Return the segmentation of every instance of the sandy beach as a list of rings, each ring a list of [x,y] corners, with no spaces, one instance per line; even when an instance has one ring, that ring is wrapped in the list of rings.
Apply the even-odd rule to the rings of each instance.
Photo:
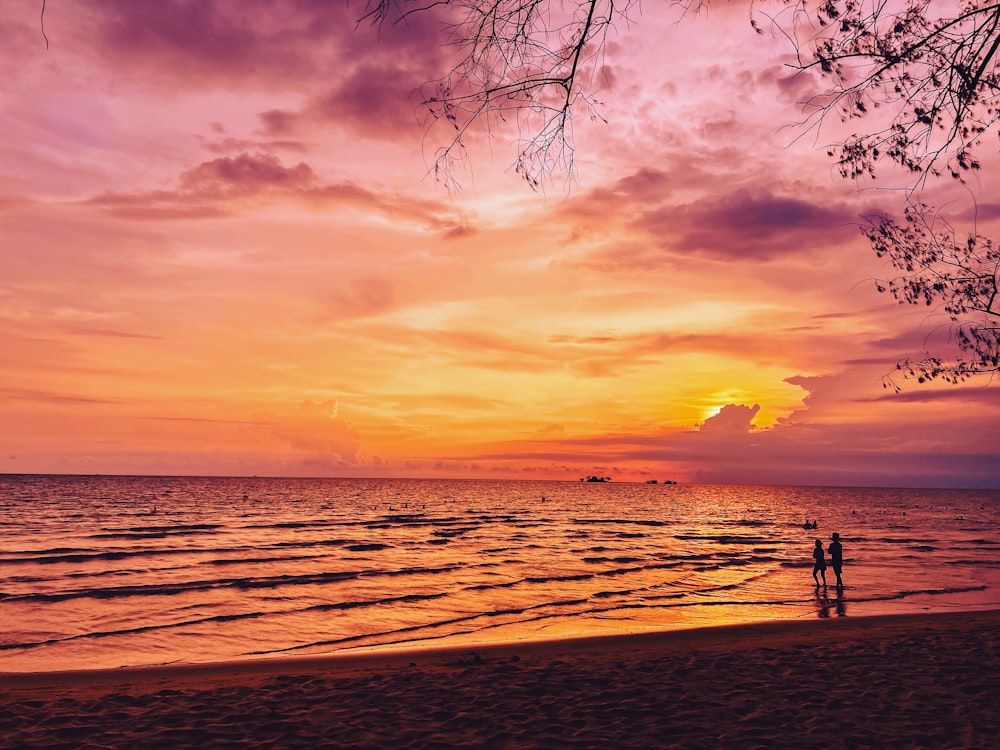
[[[964,613],[779,622],[647,634],[396,653],[119,670],[0,675],[0,745],[6,748],[269,747],[389,748],[862,748],[995,748],[1000,727],[999,611]]]

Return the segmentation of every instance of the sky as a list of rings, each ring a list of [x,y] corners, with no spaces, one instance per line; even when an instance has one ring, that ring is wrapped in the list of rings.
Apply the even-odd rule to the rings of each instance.
[[[822,83],[791,71],[788,40],[752,31],[746,5],[721,3],[687,18],[651,3],[610,37],[598,88],[601,118],[575,117],[575,170],[531,191],[513,170],[516,132],[474,133],[457,191],[435,181],[432,160],[448,135],[421,116],[419,86],[446,73],[451,50],[431,15],[379,31],[356,22],[363,6],[318,0],[223,2],[81,0],[47,5],[42,33],[39,2],[0,0],[0,358],[0,472],[207,475],[576,479],[594,474],[617,480],[868,486],[1000,487],[1000,386],[980,380],[957,386],[902,381],[899,394],[882,386],[900,358],[947,347],[945,320],[932,309],[900,306],[874,286],[891,271],[859,234],[860,215],[897,204],[897,194],[840,179],[825,150],[843,126],[829,121],[819,133],[802,130],[801,100]],[[1000,229],[989,197],[996,154],[989,153],[977,185],[981,233]],[[968,216],[968,196],[958,196],[948,210]]]

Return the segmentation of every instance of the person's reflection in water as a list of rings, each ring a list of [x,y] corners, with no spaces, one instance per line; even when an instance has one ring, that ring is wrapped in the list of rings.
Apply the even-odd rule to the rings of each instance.
[[[844,592],[843,588],[838,586],[836,589],[836,596],[835,607],[838,618],[846,616],[846,602],[844,596]]]
[[[817,587],[815,595],[815,598],[817,606],[817,613],[820,618],[829,618],[830,616],[831,601],[827,596],[827,589],[824,585],[822,591]]]

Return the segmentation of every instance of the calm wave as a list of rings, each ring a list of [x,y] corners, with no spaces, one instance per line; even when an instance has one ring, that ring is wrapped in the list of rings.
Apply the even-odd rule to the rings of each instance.
[[[0,519],[5,527],[0,555],[0,671],[30,671],[321,654],[353,649],[421,646],[627,632],[772,619],[1000,607],[1000,492],[543,482],[28,476],[0,476]],[[813,540],[839,531],[845,545],[845,591],[815,589],[811,576]],[[804,530],[804,519],[818,519],[818,530]]]

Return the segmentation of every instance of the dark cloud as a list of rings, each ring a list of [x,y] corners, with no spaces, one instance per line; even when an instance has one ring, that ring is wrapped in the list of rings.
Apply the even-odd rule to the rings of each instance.
[[[612,188],[612,192],[622,197],[641,202],[662,200],[677,182],[676,178],[664,171],[647,167],[643,167],[632,174],[618,180]]]
[[[303,162],[291,167],[285,167],[278,158],[271,155],[252,155],[244,153],[236,157],[222,157],[202,164],[183,173],[180,178],[181,191],[205,197],[227,198],[254,195],[270,191],[283,192],[298,192],[311,189],[318,184],[319,180],[313,169]]]
[[[301,153],[306,153],[310,149],[304,142],[296,140],[252,140],[228,137],[220,140],[205,142],[204,146],[210,153],[229,154],[234,152],[259,151],[270,153],[278,151]]]
[[[478,229],[463,223],[464,224],[457,225],[442,235],[443,239],[454,240],[461,239],[473,236],[479,233]]]
[[[780,99],[789,103],[801,105],[808,101],[815,105],[829,103],[831,97],[816,93],[826,88],[818,78],[809,72],[797,71],[790,73],[788,67],[772,67],[762,72],[759,79],[761,83],[766,84],[771,83],[777,90]]]
[[[329,62],[329,56],[320,54],[320,45],[326,43],[336,49],[339,41],[354,33],[357,9],[342,3],[305,2],[292,0],[279,4],[258,0],[242,0],[238,3],[216,3],[193,0],[90,0],[92,29],[101,43],[94,47],[111,62],[157,78],[183,78],[187,85],[215,85],[221,77],[231,85],[240,81],[280,80],[295,76],[319,74]]]
[[[634,223],[654,236],[663,237],[665,243],[679,251],[705,253],[717,257],[768,260],[789,254],[803,254],[816,244],[815,237],[821,233],[826,245],[838,239],[846,241],[857,236],[856,213],[843,205],[822,205],[799,198],[742,190],[711,200],[706,200],[680,207],[667,206],[648,212]]]
[[[265,154],[252,155],[245,153],[235,157],[221,157],[201,164],[180,174],[178,191],[151,191],[127,194],[107,193],[88,200],[85,204],[108,208],[118,215],[136,219],[151,218],[212,218],[228,214],[227,210],[212,204],[268,194],[299,194],[320,188],[320,182],[314,171],[303,161],[291,167],[285,167],[277,157]]]
[[[841,360],[839,364],[852,367],[873,365],[884,366],[887,368],[891,368],[895,366],[896,361],[894,358],[883,356],[875,356],[873,357],[864,357]]]
[[[332,123],[347,127],[369,136],[375,135],[388,139],[398,138],[402,130],[422,130],[426,121],[427,110],[421,106],[424,96],[415,88],[411,72],[396,65],[382,66],[367,64],[356,68],[340,79],[336,87],[315,101],[307,110],[308,116],[323,123]]]
[[[990,221],[1000,219],[1000,203],[990,202],[984,203],[977,203],[969,209],[961,214],[961,218],[971,222],[982,221]]]
[[[858,399],[854,400],[861,403],[878,402],[907,403],[942,403],[957,402],[974,403],[993,408],[1000,407],[1000,388],[988,386],[983,387],[965,386],[950,386],[940,389],[929,389],[913,383],[911,389],[905,389],[900,392],[890,392],[877,397]]]
[[[893,371],[907,360],[919,361],[931,354],[944,360],[959,354],[954,338],[950,320],[942,313],[927,315],[925,306],[916,306],[914,312],[919,326],[902,327],[906,324],[899,324],[899,332],[892,336],[867,340],[862,343],[871,351],[884,353],[885,360]]]
[[[811,319],[816,320],[841,319],[850,319],[859,317],[857,312],[830,312],[810,316]]]
[[[302,108],[273,108],[259,114],[265,135],[286,137],[308,126],[338,124],[362,135],[388,137],[398,134],[401,128],[418,128],[419,87],[440,77],[450,67],[447,60],[457,52],[445,43],[438,8],[433,4],[396,24],[392,18],[380,25],[363,20],[364,5],[306,0],[275,3],[264,0],[242,0],[238,3],[201,2],[197,0],[90,0],[86,9],[64,7],[48,9],[53,24],[78,37],[78,47],[100,63],[113,68],[117,76],[139,78],[145,88],[292,90],[302,96]]]
[[[599,188],[568,201],[558,214],[573,227],[573,237],[587,236],[607,229],[608,219],[620,217],[621,227],[639,235],[635,241],[622,241],[618,232],[614,242],[591,255],[583,264],[610,270],[618,268],[651,269],[664,266],[680,255],[699,256],[721,261],[744,259],[771,260],[789,256],[806,255],[821,247],[828,251],[831,242],[849,242],[858,239],[858,217],[855,209],[839,202],[827,202],[821,197],[797,195],[774,188],[757,190],[743,188],[693,201],[687,196],[691,186],[686,167],[681,173],[644,167],[608,186]]]
[[[263,130],[266,134],[274,136],[280,136],[292,133],[296,130],[296,123],[299,117],[297,113],[284,110],[274,109],[259,113],[258,117],[261,121]]]
[[[155,191],[146,193],[126,194],[106,193],[86,201],[83,205],[91,205],[99,207],[118,217],[135,221],[192,220],[217,219],[232,215],[231,211],[219,207],[206,205],[186,205],[178,194],[165,191]]]
[[[664,170],[643,167],[632,174],[618,180],[608,186],[602,186],[570,199],[558,209],[557,214],[566,220],[587,222],[595,217],[605,216],[610,210],[625,216],[636,207],[657,206],[670,195],[677,180]]]
[[[259,113],[262,134],[269,137],[285,137],[317,129],[344,128],[361,136],[395,140],[403,133],[411,130],[415,138],[433,122],[423,102],[433,89],[433,83],[426,83],[428,76],[437,75],[441,68],[438,64],[429,62],[415,69],[402,66],[396,60],[380,61],[377,55],[368,55],[364,64],[354,66],[346,65],[333,77],[333,84],[320,94],[313,96],[299,110],[273,109]]]
[[[81,395],[62,392],[4,388],[0,390],[0,400],[14,400],[53,404],[87,404],[106,405],[122,403],[119,399]]]
[[[82,203],[103,208],[120,217],[135,220],[208,219],[231,215],[248,202],[295,200],[317,207],[348,205],[379,213],[395,219],[417,222],[451,239],[475,232],[449,203],[394,194],[381,194],[348,181],[333,183],[324,182],[307,163],[301,162],[293,166],[286,166],[274,155],[245,153],[234,157],[223,157],[207,161],[181,174],[177,191],[151,191],[129,194],[105,193]]]

